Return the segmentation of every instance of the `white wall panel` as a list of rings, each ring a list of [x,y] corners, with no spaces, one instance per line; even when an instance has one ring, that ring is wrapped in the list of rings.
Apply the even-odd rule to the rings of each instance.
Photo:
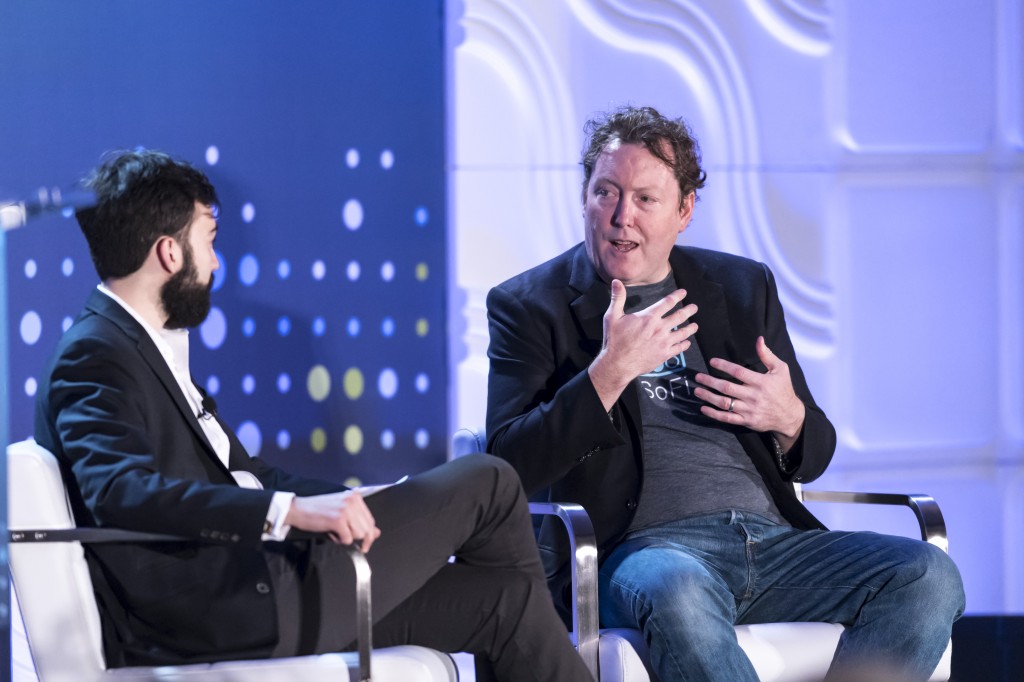
[[[582,123],[594,113],[625,103],[648,104],[689,120],[701,144],[709,177],[693,222],[680,241],[747,255],[769,263],[777,275],[792,336],[812,388],[840,432],[840,448],[820,487],[933,492],[946,511],[954,554],[963,568],[971,611],[1024,612],[1024,550],[1001,539],[1024,531],[1019,507],[1024,463],[1024,17],[1022,0],[469,0],[451,3],[452,284],[450,319],[454,426],[483,424],[487,369],[484,297],[491,286],[562,251],[582,239],[579,159]],[[868,520],[882,530],[913,534],[913,522],[898,515],[874,511]],[[836,525],[857,525],[851,511],[822,511]]]

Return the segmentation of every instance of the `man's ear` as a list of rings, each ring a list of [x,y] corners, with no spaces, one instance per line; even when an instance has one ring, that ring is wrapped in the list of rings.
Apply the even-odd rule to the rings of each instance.
[[[685,231],[692,217],[695,204],[695,192],[691,191],[685,198],[679,212],[680,221],[679,224],[679,234]]]
[[[155,244],[154,249],[157,260],[163,270],[170,274],[176,274],[183,266],[183,255],[181,247],[175,239],[168,234],[159,238]]]

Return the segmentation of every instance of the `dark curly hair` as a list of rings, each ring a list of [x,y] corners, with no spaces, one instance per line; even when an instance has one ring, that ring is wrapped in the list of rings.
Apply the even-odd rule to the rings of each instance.
[[[182,238],[194,215],[196,201],[211,207],[219,204],[215,190],[206,175],[185,162],[177,161],[164,153],[152,150],[139,149],[113,153],[83,180],[83,184],[96,193],[96,206],[76,211],[76,217],[86,239],[95,268],[101,280],[124,277],[137,271],[142,265],[153,244],[162,236]]]
[[[588,121],[584,127],[587,140],[581,161],[584,171],[582,195],[585,202],[587,188],[599,156],[612,141],[643,145],[649,152],[669,166],[677,180],[680,191],[680,209],[688,195],[705,186],[706,174],[701,167],[701,156],[699,146],[688,125],[683,119],[668,119],[651,107],[624,106],[612,112],[599,115]]]

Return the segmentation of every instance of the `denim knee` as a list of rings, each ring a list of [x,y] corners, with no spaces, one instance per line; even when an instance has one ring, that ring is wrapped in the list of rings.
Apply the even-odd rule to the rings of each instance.
[[[897,581],[901,584],[918,583],[920,598],[926,601],[928,610],[938,615],[948,615],[955,619],[963,613],[965,606],[965,595],[961,575],[955,563],[944,551],[929,543],[920,542],[909,545],[914,548],[897,568]]]

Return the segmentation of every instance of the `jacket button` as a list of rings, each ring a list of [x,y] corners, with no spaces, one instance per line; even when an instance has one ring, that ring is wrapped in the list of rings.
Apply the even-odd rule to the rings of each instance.
[[[628,499],[626,502],[626,508],[631,511],[636,509],[637,505],[636,501],[632,499]]]
[[[257,592],[261,594],[269,594],[271,590],[270,586],[264,582],[259,582],[256,586]]]
[[[239,534],[235,534],[230,537],[231,542],[237,543],[240,541],[241,537]]]

